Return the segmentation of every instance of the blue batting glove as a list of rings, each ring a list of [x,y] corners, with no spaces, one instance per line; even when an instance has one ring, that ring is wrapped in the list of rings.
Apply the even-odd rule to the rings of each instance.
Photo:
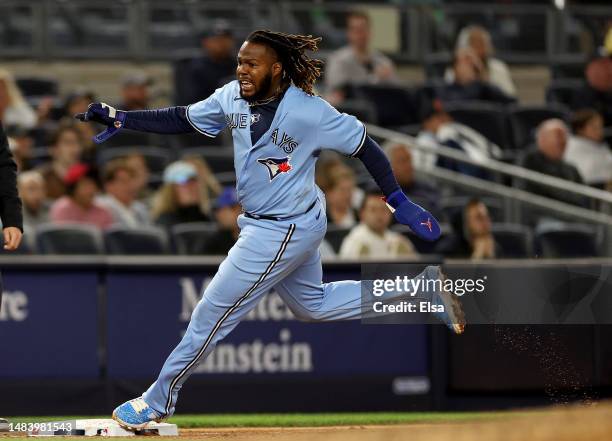
[[[435,241],[440,237],[441,233],[440,227],[438,222],[432,214],[418,205],[409,200],[407,196],[400,190],[397,190],[386,198],[386,201],[392,210],[395,218],[398,222],[409,226],[412,231],[420,238],[427,241]]]
[[[99,144],[107,140],[118,132],[124,125],[127,115],[125,111],[118,110],[104,103],[90,103],[87,112],[77,114],[73,117],[82,121],[93,121],[107,126],[107,129],[93,137],[95,143]]]

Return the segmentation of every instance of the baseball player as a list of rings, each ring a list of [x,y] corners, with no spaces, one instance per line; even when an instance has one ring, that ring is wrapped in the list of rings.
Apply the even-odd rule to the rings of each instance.
[[[238,239],[204,293],[193,313],[184,337],[165,362],[158,378],[141,397],[126,402],[114,410],[113,417],[121,426],[131,430],[140,430],[152,421],[159,421],[173,414],[180,389],[193,370],[272,288],[279,293],[297,318],[310,321],[329,321],[361,318],[361,281],[343,281],[322,284],[322,269],[318,247],[326,232],[325,197],[314,181],[315,164],[321,150],[330,149],[361,160],[381,189],[398,222],[408,225],[420,238],[436,241],[440,234],[439,224],[429,212],[409,200],[396,182],[388,160],[377,143],[367,136],[365,126],[353,116],[340,113],[325,101],[313,94],[313,84],[319,76],[323,63],[306,55],[304,51],[316,51],[319,38],[259,30],[251,33],[241,47],[237,57],[237,79],[216,90],[209,98],[189,106],[143,111],[121,111],[102,103],[91,103],[87,112],[76,116],[79,120],[99,122],[109,127],[95,138],[100,143],[123,128],[148,132],[173,134],[195,132],[214,138],[225,128],[230,128],[233,137],[237,195],[244,212],[238,220],[241,231]],[[446,305],[439,317],[456,333],[462,333],[464,324],[461,308],[455,296],[446,291],[430,294],[431,301]],[[442,277],[439,267],[426,267],[420,277],[437,280]]]

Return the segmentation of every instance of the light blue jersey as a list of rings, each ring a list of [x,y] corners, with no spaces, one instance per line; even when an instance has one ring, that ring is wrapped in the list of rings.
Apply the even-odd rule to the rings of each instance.
[[[355,117],[340,113],[321,98],[310,96],[294,86],[289,87],[280,103],[269,130],[252,146],[249,125],[252,117],[247,102],[240,98],[238,81],[234,81],[217,90],[209,99],[189,106],[187,113],[190,122],[202,135],[215,136],[228,125],[233,133],[238,195],[245,212],[280,218],[275,220],[250,217],[243,214],[238,217],[240,235],[213,279],[206,288],[182,340],[167,359],[157,379],[142,396],[146,404],[162,416],[173,415],[181,387],[200,362],[213,351],[217,343],[233,330],[269,291],[275,289],[298,319],[311,321],[327,321],[356,319],[362,316],[362,281],[337,281],[324,284],[320,254],[318,248],[326,232],[325,198],[314,182],[315,163],[321,149],[330,149],[353,157],[362,148],[366,136],[364,126]],[[435,277],[436,271],[428,270],[421,275],[427,278]]]
[[[365,126],[353,116],[339,112],[320,97],[311,96],[291,84],[279,105],[269,130],[252,146],[250,128],[252,116],[248,102],[240,97],[238,81],[232,81],[206,99],[188,107],[187,112],[188,119],[195,129],[202,134],[214,137],[227,126],[231,129],[234,143],[234,163],[237,180],[237,196],[244,210],[250,213],[284,218],[298,215],[305,212],[316,200],[318,191],[314,180],[316,159],[322,149],[331,149],[348,156],[355,156],[363,145],[366,138]]]

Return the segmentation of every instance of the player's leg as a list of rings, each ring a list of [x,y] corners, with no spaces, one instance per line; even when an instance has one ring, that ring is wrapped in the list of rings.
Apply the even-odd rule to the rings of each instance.
[[[366,289],[362,295],[362,284],[372,284],[370,280],[358,281],[339,281],[327,283],[322,283],[322,268],[319,251],[315,249],[308,256],[302,265],[276,285],[275,289],[298,319],[308,321],[332,321],[358,319],[363,317],[363,313],[372,311],[371,303],[377,300],[372,294],[372,289]],[[432,301],[445,303],[445,310],[451,311],[448,317],[440,314],[438,318],[448,325],[454,332],[463,332],[456,325],[464,322],[461,311],[454,311],[460,305],[451,302],[456,301],[456,296],[447,293],[426,291],[418,292],[413,296],[403,291],[395,292],[387,293],[385,297],[387,301],[421,298]],[[414,278],[421,278],[425,280],[437,280],[444,277],[438,266],[428,266]]]
[[[305,240],[300,240],[295,224],[272,226],[262,228],[253,220],[245,221],[241,219],[241,234],[235,246],[231,249],[194,311],[184,337],[165,362],[158,378],[142,397],[120,406],[115,410],[114,416],[123,426],[135,429],[143,427],[150,421],[169,416],[174,412],[179,390],[198,364],[214,349],[217,343],[229,333],[273,286],[293,271],[301,262]]]

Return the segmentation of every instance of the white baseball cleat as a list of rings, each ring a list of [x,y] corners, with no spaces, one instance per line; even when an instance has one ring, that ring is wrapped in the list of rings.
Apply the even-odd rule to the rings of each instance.
[[[2,418],[0,418],[0,432],[8,432],[9,430],[9,424],[7,420]]]

